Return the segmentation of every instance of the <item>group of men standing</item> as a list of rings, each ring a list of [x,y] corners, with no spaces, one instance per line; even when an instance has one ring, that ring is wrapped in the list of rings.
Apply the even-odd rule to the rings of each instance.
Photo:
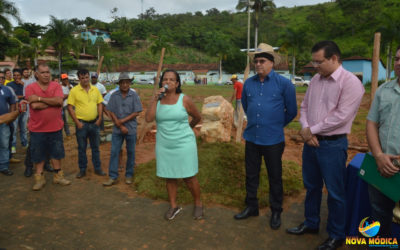
[[[101,167],[99,144],[100,144],[100,130],[103,118],[103,112],[105,105],[102,98],[107,92],[103,85],[97,82],[98,74],[92,74],[91,78],[88,70],[84,69],[78,70],[79,84],[71,89],[67,74],[61,74],[61,86],[57,81],[52,81],[49,67],[45,64],[38,64],[35,73],[35,80],[25,86],[20,80],[17,70],[13,71],[16,84],[20,84],[15,92],[13,87],[14,81],[9,82],[9,86],[0,85],[0,100],[1,104],[0,119],[4,116],[4,121],[0,126],[0,131],[2,135],[0,149],[0,172],[6,175],[13,175],[8,166],[9,160],[11,131],[9,118],[10,114],[18,113],[14,117],[15,121],[28,114],[15,111],[17,100],[29,104],[29,117],[28,128],[30,133],[29,146],[27,153],[26,167],[25,176],[29,177],[32,173],[32,168],[35,167],[35,182],[32,190],[41,190],[46,182],[43,172],[44,167],[47,161],[51,160],[54,174],[53,183],[64,185],[68,185],[72,182],[66,179],[61,168],[61,160],[65,156],[62,131],[64,127],[66,135],[70,136],[66,112],[68,111],[76,127],[76,136],[78,147],[78,159],[79,171],[76,177],[81,178],[85,176],[88,162],[86,154],[88,140],[92,151],[92,161],[96,175],[106,176]],[[135,144],[136,140],[128,140],[128,138],[136,137],[136,117],[142,109],[139,97],[130,86],[132,81],[127,73],[121,73],[119,81],[120,89],[113,92],[108,105],[111,109],[107,111],[117,127],[113,133],[113,145],[114,151],[120,152],[123,140],[127,140],[128,158],[126,174],[126,183],[131,185],[133,173]],[[115,183],[118,176],[112,166],[116,165],[118,170],[118,153],[115,160],[112,155],[110,161],[110,180],[108,185]],[[29,140],[24,141],[21,135],[21,143],[26,147]],[[4,80],[4,74],[0,72],[0,81]],[[119,137],[118,143],[114,142],[114,138]]]
[[[324,183],[328,191],[328,217],[327,230],[329,235],[328,239],[319,245],[317,249],[336,249],[342,245],[345,239],[346,211],[346,192],[345,187],[348,140],[347,136],[351,131],[351,127],[365,92],[363,85],[356,76],[342,67],[340,50],[334,41],[321,41],[314,45],[311,51],[313,65],[317,73],[312,79],[300,108],[300,122],[302,127],[300,134],[304,142],[302,157],[303,182],[306,189],[304,220],[299,226],[285,230],[290,234],[297,235],[318,233],[320,224],[320,208],[322,197],[322,190]],[[273,67],[279,60],[272,47],[262,43],[250,56],[255,66],[256,75],[247,79],[244,85],[241,100],[248,122],[244,134],[246,142],[245,153],[246,179],[246,208],[233,217],[238,220],[259,215],[257,194],[261,162],[263,156],[268,171],[269,187],[269,200],[271,212],[270,227],[276,229],[280,228],[283,196],[282,175],[282,154],[284,150],[284,136],[283,129],[297,114],[296,96],[293,84],[288,80],[274,72]],[[398,112],[400,105],[400,46],[395,58],[396,79],[381,86],[377,91],[367,119],[367,139],[378,166],[378,170],[384,177],[390,177],[400,171],[392,162],[395,159],[400,159],[400,116]],[[370,184],[369,191],[373,218],[381,222],[380,237],[390,237],[392,216],[395,203]]]

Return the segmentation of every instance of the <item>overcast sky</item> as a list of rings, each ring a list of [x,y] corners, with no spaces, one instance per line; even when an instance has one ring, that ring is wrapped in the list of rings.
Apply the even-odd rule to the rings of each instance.
[[[20,11],[21,17],[24,22],[29,22],[39,24],[44,26],[49,23],[49,16],[52,15],[60,19],[69,19],[74,18],[83,19],[89,16],[95,19],[99,19],[106,22],[111,22],[110,11],[114,6],[118,8],[117,16],[124,16],[130,18],[137,18],[140,13],[142,8],[141,4],[142,0],[10,0],[14,2]],[[143,0],[143,11],[153,6],[158,14],[171,13],[171,14],[191,12],[202,11],[204,14],[207,9],[215,8],[222,10],[235,11],[237,0],[148,0]],[[274,0],[277,7],[285,6],[290,7],[304,5],[311,5],[324,2],[329,2],[329,0]]]

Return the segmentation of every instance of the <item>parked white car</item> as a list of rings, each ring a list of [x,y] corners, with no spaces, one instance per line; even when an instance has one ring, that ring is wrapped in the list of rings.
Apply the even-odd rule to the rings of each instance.
[[[134,83],[142,85],[143,84],[154,84],[154,81],[151,79],[139,79],[134,81],[136,82]]]
[[[76,73],[71,73],[73,74],[68,74],[68,80],[71,82],[69,83],[76,84],[80,81],[79,80],[78,77]]]
[[[301,77],[296,77],[291,81],[297,86],[303,86],[308,87],[310,82],[309,80],[305,80]]]

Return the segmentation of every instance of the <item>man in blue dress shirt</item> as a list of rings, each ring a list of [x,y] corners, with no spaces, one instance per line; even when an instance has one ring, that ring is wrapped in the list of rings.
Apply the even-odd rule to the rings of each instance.
[[[255,66],[256,75],[247,79],[244,85],[242,95],[242,104],[248,120],[247,126],[244,132],[244,139],[246,140],[245,151],[246,179],[246,208],[241,212],[233,217],[236,219],[245,219],[251,216],[259,216],[259,211],[257,193],[261,163],[263,156],[267,168],[269,181],[269,198],[272,214],[270,220],[270,225],[272,229],[278,229],[281,224],[280,215],[282,211],[283,192],[282,177],[282,156],[284,149],[284,127],[295,118],[297,112],[296,95],[294,85],[286,78],[276,73],[273,69],[274,64],[279,64],[279,55],[275,54],[273,48],[269,45],[261,43],[254,53],[249,53]]]

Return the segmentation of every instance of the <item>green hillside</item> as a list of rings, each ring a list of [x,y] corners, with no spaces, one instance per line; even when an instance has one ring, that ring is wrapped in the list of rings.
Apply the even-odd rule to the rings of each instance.
[[[89,44],[81,39],[74,45],[69,46],[77,51],[82,51],[84,47],[86,52],[96,55],[98,50],[105,58],[104,66],[111,70],[118,66],[127,64],[131,62],[140,63],[158,63],[161,47],[167,48],[165,63],[215,63],[222,59],[224,70],[232,73],[241,71],[245,68],[246,57],[245,53],[238,50],[247,47],[247,13],[244,9],[234,13],[212,9],[202,12],[175,14],[158,14],[152,7],[137,18],[129,18],[118,16],[117,8],[113,13],[113,22],[107,23],[87,17],[83,20],[76,19],[64,20],[72,25],[74,31],[79,32],[87,29],[96,28],[109,32],[114,42],[110,45],[105,44],[101,39],[94,44]],[[258,41],[267,43],[280,48],[279,52],[285,56],[291,61],[293,55],[296,59],[296,69],[300,70],[303,65],[310,61],[310,49],[315,42],[327,39],[337,41],[342,51],[343,57],[358,55],[365,57],[372,57],[373,38],[376,31],[382,31],[381,58],[385,63],[389,50],[393,53],[400,41],[400,0],[337,0],[321,4],[288,8],[284,7],[278,8],[269,7],[262,11],[259,17],[259,24]],[[35,37],[32,33],[32,27],[21,25],[16,27],[8,38],[8,43],[4,43],[4,37],[0,37],[0,41],[5,48],[5,55],[19,55],[21,60],[33,54],[26,53],[19,47],[17,39],[29,44]],[[47,36],[54,25],[45,27],[41,32],[44,41],[48,41]],[[254,13],[252,13],[251,38],[251,47],[254,47]],[[50,41],[44,45],[53,45]],[[68,64],[64,59],[63,66]]]

